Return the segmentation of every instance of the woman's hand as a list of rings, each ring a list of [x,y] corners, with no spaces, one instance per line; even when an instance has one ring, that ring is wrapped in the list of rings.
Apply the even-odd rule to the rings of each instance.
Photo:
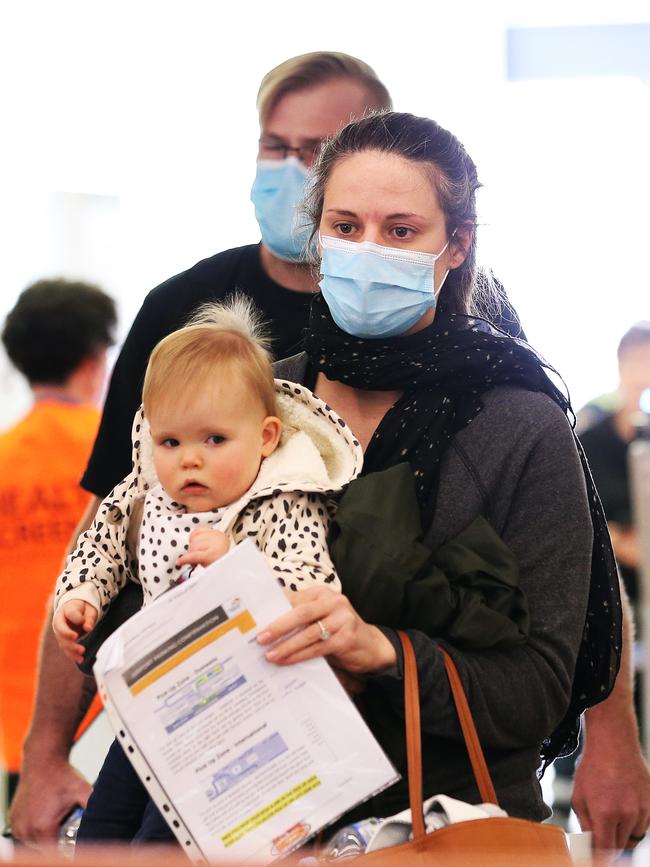
[[[396,663],[396,655],[392,644],[377,627],[367,623],[359,616],[346,597],[326,587],[321,586],[293,593],[291,599],[293,608],[275,620],[256,637],[261,645],[274,645],[265,654],[268,660],[277,664],[286,665],[326,655],[334,667],[356,674],[380,671]]]

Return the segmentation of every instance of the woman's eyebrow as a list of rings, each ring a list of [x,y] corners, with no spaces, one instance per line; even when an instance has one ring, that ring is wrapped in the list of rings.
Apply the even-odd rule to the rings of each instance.
[[[385,215],[384,219],[388,220],[401,219],[415,219],[424,222],[426,221],[426,217],[422,215],[412,212],[397,212]],[[332,208],[327,208],[324,213],[331,214],[337,214],[342,216],[353,217],[358,215],[354,212],[346,209]]]
[[[414,212],[397,212],[386,215],[385,219],[391,220],[396,219],[410,219],[425,220],[425,217]]]

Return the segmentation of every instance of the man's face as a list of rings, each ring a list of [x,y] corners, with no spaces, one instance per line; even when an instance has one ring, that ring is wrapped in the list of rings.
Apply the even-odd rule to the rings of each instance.
[[[642,394],[646,389],[650,389],[650,343],[630,346],[623,350],[619,359],[619,366],[620,384],[619,391],[623,408],[625,412],[633,413],[639,410],[639,402]]]
[[[353,118],[361,117],[368,107],[369,97],[364,87],[357,82],[346,78],[331,80],[289,93],[282,97],[267,118],[261,133],[259,155],[261,159],[282,159],[291,154],[296,155],[307,166],[311,166],[322,140],[334,134]]]

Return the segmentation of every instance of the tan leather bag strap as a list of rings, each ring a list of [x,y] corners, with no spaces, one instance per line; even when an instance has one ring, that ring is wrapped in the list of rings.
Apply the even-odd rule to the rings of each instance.
[[[397,630],[402,645],[404,657],[404,692],[409,796],[414,838],[425,837],[422,797],[422,767],[419,686],[415,654],[409,637],[404,631]],[[473,772],[482,802],[498,804],[497,798],[458,671],[452,659],[444,649],[439,647],[445,667]]]
[[[404,654],[404,691],[409,798],[412,820],[413,835],[416,839],[425,836],[425,827],[423,814],[422,791],[422,770],[419,686],[416,661],[413,648],[407,634],[398,630]]]
[[[445,666],[461,727],[477,786],[483,803],[498,804],[496,793],[492,782],[465,693],[457,668],[451,657],[443,648],[439,647]]]

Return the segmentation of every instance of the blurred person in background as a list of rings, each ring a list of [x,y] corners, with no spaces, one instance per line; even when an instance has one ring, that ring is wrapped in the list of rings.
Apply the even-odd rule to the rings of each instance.
[[[228,250],[202,261],[158,286],[148,294],[133,324],[115,367],[98,437],[81,485],[95,495],[78,529],[87,529],[101,500],[130,469],[132,419],[140,403],[142,379],[151,350],[160,339],[184,324],[199,304],[225,298],[236,289],[253,299],[274,335],[273,353],[278,360],[299,351],[318,277],[309,264],[309,228],[296,219],[296,208],[308,189],[307,169],[311,166],[323,140],[347,123],[371,110],[392,108],[389,93],[371,68],[358,59],[337,52],[315,52],[286,60],[263,78],[257,100],[261,131],[256,175],[251,193],[262,242]],[[90,789],[67,764],[71,738],[95,681],[79,673],[59,651],[46,618],[37,704],[24,754],[30,758],[30,774],[23,774],[12,809],[12,825],[15,836],[35,843],[50,840],[56,835],[59,822],[75,805],[85,805]],[[627,711],[632,699],[618,683],[610,699],[590,711],[593,751],[581,770],[578,813],[587,826],[597,828],[596,841],[603,845],[650,821],[650,775],[641,754],[637,735]],[[519,322],[504,298],[505,316],[498,309],[491,318],[513,334],[521,334]],[[609,750],[626,752],[626,761],[613,777]],[[596,745],[599,730],[606,750]]]
[[[21,765],[21,751],[30,720],[36,680],[36,664],[43,617],[33,611],[46,612],[53,587],[51,578],[59,568],[70,537],[92,497],[78,485],[97,431],[100,415],[98,404],[105,382],[107,349],[112,343],[116,317],[115,302],[97,287],[85,283],[62,280],[41,280],[23,291],[5,321],[1,339],[11,362],[27,379],[35,402],[25,417],[0,436],[0,556],[3,560],[0,582],[0,730],[3,766],[7,773],[9,800],[15,790]]]
[[[628,460],[629,445],[636,436],[636,425],[639,419],[641,398],[644,392],[650,389],[650,321],[643,321],[632,326],[622,337],[617,350],[619,373],[619,384],[616,394],[616,407],[581,433],[581,439],[606,515],[614,549],[628,597],[633,605],[639,600],[638,570],[640,566],[640,545],[632,514]]]
[[[624,589],[634,610],[639,600],[638,571],[641,565],[640,541],[633,521],[628,460],[629,447],[636,434],[636,425],[639,419],[641,396],[650,386],[650,321],[636,323],[621,338],[617,351],[619,372],[619,384],[617,390],[589,402],[578,414],[578,427],[582,444],[603,506]],[[555,762],[554,797],[554,812],[565,824],[568,819],[577,755],[575,754]],[[637,678],[635,685],[636,707],[640,708],[639,683]]]

